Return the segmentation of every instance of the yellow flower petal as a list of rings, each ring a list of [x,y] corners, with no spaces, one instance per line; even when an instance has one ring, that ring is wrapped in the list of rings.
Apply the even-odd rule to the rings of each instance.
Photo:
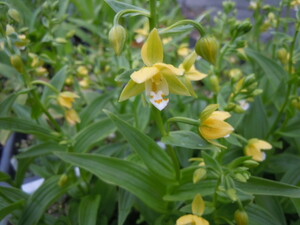
[[[161,40],[157,29],[155,27],[150,33],[147,40],[144,44],[141,51],[142,58],[144,62],[147,66],[151,66],[156,63],[163,62],[163,44]]]
[[[187,214],[189,215],[185,215],[181,217],[176,221],[176,225],[209,225],[209,222],[203,218],[201,217],[195,216],[197,215]]]
[[[262,161],[265,159],[265,153],[261,152],[261,150],[252,145],[248,145],[245,149],[245,154],[248,156],[252,156],[253,160],[261,162]]]
[[[224,120],[232,116],[231,115],[231,114],[225,111],[215,111],[208,117],[219,120]]]
[[[170,64],[161,63],[157,63],[152,66],[156,67],[163,75],[167,74],[165,75],[176,75],[180,76],[184,74],[184,70],[182,69],[177,68]]]
[[[170,75],[164,74],[164,78],[165,78],[168,84],[170,93],[172,93],[182,95],[189,96],[191,95],[189,91],[185,85],[180,81],[178,77],[174,75]]]
[[[217,108],[218,110],[219,105],[217,104],[211,104],[209,105],[202,111],[200,115],[200,119],[201,121],[205,121]]]
[[[196,70],[195,66],[192,66],[189,71],[186,71],[185,74],[189,80],[196,81],[204,79],[206,76],[207,78],[207,74],[202,73],[197,70]]]
[[[81,121],[77,113],[74,109],[69,109],[71,110],[67,110],[65,114],[66,119],[71,125],[75,125],[76,123],[80,123]]]
[[[204,213],[205,207],[205,203],[201,195],[199,194],[197,194],[194,198],[192,204],[192,210],[193,214],[200,216]],[[204,168],[199,168],[202,169]]]
[[[72,108],[73,103],[75,100],[75,98],[79,98],[80,97],[76,94],[75,93],[66,91],[67,92],[62,92],[58,95],[57,99],[58,103],[62,106],[70,109],[71,108]]]
[[[139,94],[145,90],[145,84],[138,84],[136,83],[132,80],[130,80],[124,88],[120,96],[119,101],[120,102],[126,100],[131,97],[135,96]]]
[[[257,148],[261,149],[268,150],[272,148],[272,145],[265,141],[257,139],[255,142],[256,143],[253,143]],[[251,142],[251,141],[252,140],[248,141]]]
[[[158,74],[159,70],[155,67],[143,67],[143,68],[135,72],[130,76],[133,81],[139,84],[144,82],[148,80],[157,74]]]
[[[209,117],[209,118],[204,121],[199,128],[199,131],[202,136],[206,139],[208,140],[221,138],[226,136],[233,132],[233,130],[234,130],[232,126],[226,122],[212,118]]]

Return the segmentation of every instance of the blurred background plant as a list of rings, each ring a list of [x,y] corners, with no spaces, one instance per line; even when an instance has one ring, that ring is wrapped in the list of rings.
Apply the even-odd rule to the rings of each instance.
[[[22,1],[0,1],[0,139],[2,146],[7,146],[14,131],[27,135],[12,145],[17,152],[12,161],[15,168],[14,173],[0,172],[0,222],[23,225],[44,224],[147,224],[152,225],[179,224],[206,224],[269,225],[300,224],[299,152],[300,147],[299,46],[299,1],[291,0],[279,1],[277,5],[267,5],[263,0],[251,1],[247,4],[253,15],[250,19],[237,19],[238,10],[234,1],[222,1],[222,10],[216,13],[209,10],[202,12],[193,20],[183,18],[181,6],[175,0],[161,1],[70,0]],[[171,93],[168,97],[168,104],[162,112],[154,108],[147,96],[142,93],[147,84],[137,84],[131,75],[148,67],[157,69],[161,80],[166,79]],[[127,101],[117,102],[126,83],[132,88]],[[41,185],[28,191],[25,184],[32,178],[37,179],[42,178]],[[176,69],[179,76],[174,80],[168,71]],[[150,78],[151,82],[161,88],[163,81]],[[157,35],[147,38],[153,27],[158,29]],[[146,61],[161,58],[150,66]],[[163,61],[159,45],[163,46]],[[2,160],[7,152],[2,151]]]

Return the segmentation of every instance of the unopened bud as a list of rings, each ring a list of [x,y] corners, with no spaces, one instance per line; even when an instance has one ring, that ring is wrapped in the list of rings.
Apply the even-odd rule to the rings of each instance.
[[[114,49],[115,53],[118,55],[120,55],[124,46],[126,39],[126,30],[120,25],[114,25],[109,32],[109,40]]]
[[[235,7],[236,5],[236,3],[230,0],[226,1],[224,1],[223,4],[224,10],[226,14],[227,12],[227,14],[231,12]]]
[[[197,183],[202,180],[206,178],[207,172],[205,168],[198,168],[200,169],[196,169],[194,172],[193,177],[193,182],[194,184]]]
[[[280,48],[277,52],[277,55],[279,59],[283,64],[287,64],[289,61],[289,55],[288,51],[284,48]]]
[[[255,167],[259,165],[259,162],[258,162],[254,160],[248,159],[250,160],[245,160],[243,163],[243,165],[249,168]]]
[[[19,23],[22,23],[22,18],[20,14],[16,9],[12,8],[11,7],[8,11],[8,15],[14,20]]]
[[[252,74],[248,75],[245,79],[244,83],[244,87],[247,87],[256,82],[256,79],[255,74]]]
[[[12,65],[15,69],[21,73],[22,73],[24,69],[24,65],[22,59],[19,55],[13,55],[10,57],[10,61]]]
[[[244,183],[247,182],[247,178],[241,173],[236,173],[234,176],[235,179],[239,181]]]
[[[250,21],[250,20],[246,19],[248,20],[245,20],[241,22],[237,21],[235,25],[231,31],[232,35],[239,36],[243,35],[247,33],[252,29],[252,25]]]
[[[61,175],[60,180],[59,178],[58,184],[61,188],[62,187],[66,185],[68,181],[68,176],[66,174],[62,174],[64,175]]]
[[[231,188],[230,188],[226,190],[226,192],[228,196],[233,202],[237,201],[238,197],[237,199],[237,194],[235,189]]]
[[[202,57],[202,58],[215,65],[217,60],[217,57],[219,49],[219,44],[216,38],[212,36],[205,36],[198,40],[198,41],[195,48],[196,53]]]
[[[237,104],[236,104],[234,108],[234,112],[239,113],[244,113],[245,111],[245,109],[241,106]]]
[[[232,69],[229,71],[229,73],[230,79],[231,77],[234,82],[235,82],[239,80],[243,75],[242,71],[240,69],[236,68]]]
[[[259,95],[263,93],[263,90],[261,89],[255,89],[252,93],[253,96],[255,96]]]
[[[39,67],[35,69],[36,75],[41,76],[45,76],[49,73],[48,72],[46,68],[41,66],[42,67]]]
[[[6,30],[5,34],[8,36],[14,33],[15,33],[15,31],[14,27],[10,26],[12,25],[7,24],[6,26]]]
[[[235,220],[237,225],[248,225],[249,223],[249,221],[247,213],[244,210],[240,210],[240,209],[236,211],[234,215]]]
[[[209,79],[212,86],[213,92],[214,90],[217,94],[220,90],[219,78],[215,75],[211,75]]]

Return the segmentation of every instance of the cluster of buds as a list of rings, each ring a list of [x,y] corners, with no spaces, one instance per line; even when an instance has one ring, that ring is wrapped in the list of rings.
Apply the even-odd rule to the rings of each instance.
[[[247,19],[243,21],[236,21],[234,25],[231,30],[231,35],[234,37],[238,37],[247,33],[252,29],[252,25],[249,19]]]

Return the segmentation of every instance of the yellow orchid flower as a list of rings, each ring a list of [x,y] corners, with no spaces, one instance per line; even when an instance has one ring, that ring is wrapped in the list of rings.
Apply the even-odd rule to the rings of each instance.
[[[157,29],[154,28],[150,33],[148,39],[144,44],[141,51],[142,58],[146,66],[135,72],[130,75],[131,79],[125,87],[122,92],[120,96],[119,101],[123,101],[129,98],[137,95],[146,89],[146,94],[151,102],[156,108],[160,110],[164,109],[167,105],[170,100],[166,97],[171,93],[182,95],[190,96],[189,90],[187,88],[179,79],[177,76],[181,76],[184,74],[184,70],[177,68],[172,65],[163,63],[163,44],[161,40]]]
[[[247,145],[246,146],[244,150],[246,155],[248,156],[252,156],[253,160],[258,161],[262,161],[266,158],[266,154],[260,150],[264,149],[262,150],[268,150],[272,148],[272,145],[265,141],[257,139],[258,138],[253,138],[249,140]]]
[[[76,123],[80,123],[81,121],[79,116],[75,110],[74,109],[70,109],[66,111],[65,116],[66,120],[72,125],[75,125]]]
[[[200,116],[201,123],[199,127],[199,131],[202,137],[208,141],[214,144],[213,140],[216,139],[220,138],[225,137],[231,133],[233,132],[234,128],[228,123],[223,120],[225,120],[231,116],[230,113],[223,111],[214,111],[218,108],[218,104],[213,104],[208,106],[203,110],[203,111]]]
[[[58,95],[57,100],[60,105],[69,109],[72,108],[73,103],[75,100],[75,98],[79,98],[80,97],[76,94],[72,92],[64,91],[66,92],[62,92]]]
[[[182,216],[176,221],[176,225],[209,225],[209,222],[203,218],[195,215],[189,214],[187,215]]]

